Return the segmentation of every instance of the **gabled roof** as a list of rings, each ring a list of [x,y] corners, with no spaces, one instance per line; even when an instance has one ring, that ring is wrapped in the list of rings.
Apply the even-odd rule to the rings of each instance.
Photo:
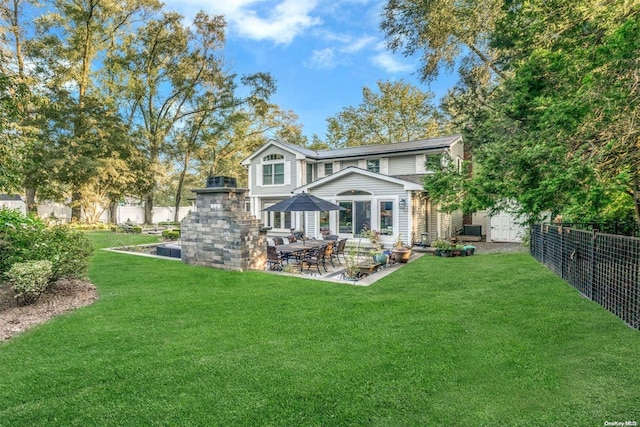
[[[274,146],[278,147],[295,155],[296,159],[301,160],[311,156],[315,155],[315,151],[302,147],[287,143],[275,140],[269,140],[258,149],[249,156],[243,160],[242,160],[241,164],[245,165],[249,165],[252,159],[259,157],[268,147]]]
[[[253,158],[257,157],[268,147],[274,145],[279,147],[296,155],[296,159],[309,159],[318,161],[380,155],[395,153],[406,153],[419,151],[445,149],[457,142],[462,141],[462,135],[454,135],[452,136],[433,138],[389,144],[380,144],[316,151],[303,147],[279,141],[271,140],[266,143],[250,156],[243,160],[242,164],[249,164]]]
[[[357,174],[392,183],[399,185],[402,185],[404,190],[409,191],[414,190],[419,191],[423,190],[423,186],[419,184],[409,181],[359,168],[357,167],[351,166],[337,172],[319,179],[303,186],[296,188],[293,193],[303,192],[339,179],[349,174]]]
[[[12,195],[4,194],[0,194],[0,200],[3,201],[22,201],[21,197],[18,195]]]
[[[337,149],[318,151],[315,159],[320,160],[324,159],[341,158],[356,157],[395,153],[401,153],[448,148],[455,143],[462,140],[462,135],[453,135],[455,136],[442,137],[411,141],[392,143],[394,144],[385,144],[367,145]]]

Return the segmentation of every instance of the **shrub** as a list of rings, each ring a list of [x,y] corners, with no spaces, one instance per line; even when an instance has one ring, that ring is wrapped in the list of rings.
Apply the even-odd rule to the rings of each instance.
[[[99,222],[92,223],[80,222],[73,222],[67,225],[73,229],[86,231],[91,230],[106,230],[110,229],[111,224]]]
[[[142,232],[142,227],[140,226],[133,226],[132,228],[132,232],[136,234],[141,234]]]
[[[45,260],[31,261],[15,263],[9,270],[6,275],[16,295],[19,305],[25,305],[34,303],[47,288],[52,276],[52,262]]]
[[[62,277],[77,278],[84,275],[88,266],[88,260],[93,251],[91,244],[83,233],[66,225],[60,225],[48,227],[45,222],[36,217],[26,216],[18,211],[2,208],[0,212],[0,274],[6,274],[13,264],[29,261],[42,260],[49,260],[52,264],[52,280],[56,280]]]
[[[180,238],[180,230],[176,229],[172,229],[174,230],[166,230],[162,231],[162,236],[167,239],[174,240],[176,240]]]

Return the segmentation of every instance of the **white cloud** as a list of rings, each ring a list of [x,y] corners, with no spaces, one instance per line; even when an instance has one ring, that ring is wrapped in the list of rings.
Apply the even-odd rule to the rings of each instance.
[[[322,19],[312,14],[318,4],[319,0],[224,0],[220,1],[202,0],[165,0],[169,7],[174,7],[181,11],[187,8],[191,10],[198,8],[210,13],[224,15],[231,29],[244,37],[255,40],[269,40],[279,44],[289,44],[293,39],[312,27],[322,24]]]
[[[312,51],[311,58],[304,64],[309,68],[335,68],[338,64],[335,51],[333,48],[323,48],[325,49],[316,50]]]
[[[340,48],[341,52],[348,53],[355,53],[360,51],[364,49],[370,45],[375,42],[376,38],[371,36],[363,36],[358,39],[354,40],[349,40],[344,47]]]
[[[371,58],[371,62],[376,66],[380,68],[389,73],[394,73],[414,71],[415,67],[410,64],[403,63],[394,57],[391,53],[387,52],[380,52]]]

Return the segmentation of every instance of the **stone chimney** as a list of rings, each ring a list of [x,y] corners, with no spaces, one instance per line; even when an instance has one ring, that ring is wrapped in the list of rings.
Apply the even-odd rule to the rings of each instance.
[[[191,190],[196,194],[195,211],[190,212],[181,225],[181,260],[188,264],[207,266],[230,270],[243,271],[253,269],[263,269],[266,262],[266,230],[262,222],[245,210],[245,199],[248,188],[236,188],[234,178],[222,177],[208,178],[207,188]]]

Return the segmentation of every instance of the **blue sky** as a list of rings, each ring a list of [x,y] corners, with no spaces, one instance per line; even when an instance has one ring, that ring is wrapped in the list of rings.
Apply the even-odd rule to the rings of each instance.
[[[166,8],[180,12],[190,21],[197,11],[202,10],[210,14],[220,14],[226,17],[228,26],[225,57],[237,74],[269,72],[277,79],[278,90],[272,100],[282,108],[296,113],[306,135],[310,137],[314,132],[324,139],[326,128],[326,120],[348,106],[356,106],[362,101],[362,86],[375,87],[378,80],[404,80],[424,90],[432,90],[437,102],[455,82],[454,76],[445,74],[429,86],[418,81],[419,61],[415,58],[406,58],[399,54],[393,54],[385,48],[383,33],[379,29],[380,17],[385,1],[375,0],[165,0]]]

